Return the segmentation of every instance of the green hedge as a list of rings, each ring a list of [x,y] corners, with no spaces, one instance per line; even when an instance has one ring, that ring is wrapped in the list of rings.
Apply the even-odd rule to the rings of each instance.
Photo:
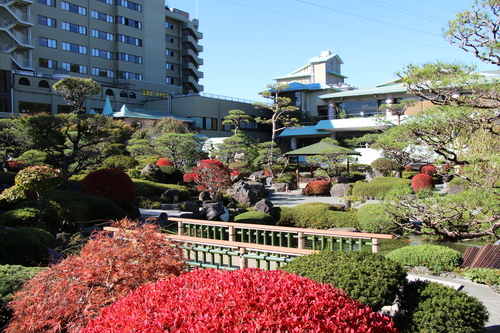
[[[38,209],[31,207],[21,207],[12,209],[0,215],[0,225],[10,227],[14,227],[35,226],[38,221]]]
[[[358,300],[363,304],[371,306],[374,311],[379,311],[384,305],[391,305],[394,301],[400,287],[405,281],[407,275],[403,266],[388,259],[381,255],[368,252],[361,252],[351,251],[347,252],[335,251],[323,251],[321,252],[299,257],[286,264],[282,269],[286,271],[310,278],[321,283],[330,283],[336,287],[341,288],[349,294],[351,298]]]
[[[473,282],[485,284],[495,289],[500,290],[500,269],[486,268],[470,268],[465,273],[465,277]]]
[[[186,186],[177,185],[171,184],[166,184],[158,183],[150,181],[138,179],[132,179],[136,188],[136,192],[137,196],[145,196],[143,197],[152,196],[160,196],[168,189],[175,189],[179,190],[179,201],[188,200],[192,194]]]
[[[394,319],[397,326],[402,333],[431,333],[436,332],[471,333],[483,333],[488,319],[488,314],[486,308],[477,298],[473,297],[462,291],[458,291],[450,287],[445,286],[435,282],[421,281],[411,281],[403,289],[402,295],[398,299],[398,311]]]
[[[357,216],[360,225],[360,229],[365,232],[374,233],[384,233],[382,234],[394,233],[401,234],[401,228],[391,221],[389,214],[385,211],[379,203],[372,203],[370,204],[366,204],[360,207],[357,212]]]
[[[40,233],[32,231],[32,228],[21,228],[7,229],[0,226],[0,265],[12,265],[35,266],[46,265],[48,257],[48,250],[44,239],[40,239]]]
[[[369,182],[356,182],[353,187],[352,194],[353,196],[368,197],[374,197],[381,198],[385,196],[390,190],[396,186],[408,186],[411,184],[411,180],[407,179],[396,178],[390,177],[378,177]]]
[[[283,209],[278,215],[277,225],[292,226],[304,228],[326,229],[331,228],[344,228],[346,227],[359,228],[359,222],[356,216],[355,210],[343,210],[346,208],[342,205],[335,205],[319,202],[314,202],[310,203],[304,203],[283,211]]]
[[[242,223],[257,224],[272,225],[276,225],[276,220],[270,215],[262,212],[250,211],[238,215],[234,217],[234,222]]]
[[[432,272],[447,271],[452,271],[458,267],[462,256],[460,252],[445,246],[433,245],[427,245],[409,246],[400,248],[392,251],[387,254],[386,257],[402,264],[406,266],[423,266],[428,267]]]

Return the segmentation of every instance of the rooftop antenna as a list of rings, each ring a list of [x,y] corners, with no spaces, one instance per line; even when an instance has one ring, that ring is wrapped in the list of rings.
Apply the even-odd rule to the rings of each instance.
[[[196,0],[196,19],[199,19],[198,14],[198,0]]]

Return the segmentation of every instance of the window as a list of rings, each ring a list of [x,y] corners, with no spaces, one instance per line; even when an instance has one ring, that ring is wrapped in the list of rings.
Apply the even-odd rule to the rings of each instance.
[[[174,78],[170,77],[166,77],[165,83],[166,82],[168,84],[174,84],[175,80]]]
[[[112,5],[113,4],[113,0],[99,0],[97,1]]]
[[[169,93],[161,92],[156,92],[156,97],[163,98],[167,98],[169,97]]]
[[[83,7],[73,4],[63,1],[61,1],[61,8],[68,11],[82,15],[87,15],[87,9],[84,7]]]
[[[41,26],[42,25],[48,26],[56,28],[57,26],[57,20],[55,19],[40,15],[38,15],[38,22]]]
[[[86,27],[71,23],[65,22],[63,20],[62,25],[62,29],[65,30],[81,34],[86,35],[87,33],[87,29]]]
[[[92,56],[113,60],[114,58],[114,53],[109,51],[93,48],[92,49]]]
[[[20,78],[18,82],[20,86],[21,85],[30,86],[30,82],[29,79],[28,79],[24,77]]]
[[[66,70],[70,72],[74,72],[83,74],[87,74],[87,66],[63,62],[62,67]]]
[[[142,64],[142,57],[124,53],[118,52],[116,54],[117,60],[119,60],[136,63],[138,64]]]
[[[217,118],[201,117],[191,117],[193,120],[192,126],[196,129],[215,130],[217,130]]]
[[[116,0],[116,5],[124,7],[137,11],[141,12],[142,11],[142,7],[141,5],[131,1],[125,0]]]
[[[174,64],[170,63],[166,63],[166,69],[169,70],[174,70]]]
[[[121,91],[120,93],[120,97],[123,98],[127,98],[128,96],[127,92],[125,91]]]
[[[92,68],[92,75],[97,76],[110,78],[114,78],[114,72],[110,70],[99,68]]]
[[[130,92],[129,94],[129,98],[132,99],[136,99],[136,94],[134,92]]]
[[[87,54],[87,47],[85,46],[80,45],[66,42],[62,42],[62,49],[68,51],[76,53],[85,54]]]
[[[116,23],[126,25],[134,28],[141,29],[142,29],[142,22],[131,19],[124,17],[120,16],[116,16]]]
[[[56,5],[56,4],[55,0],[38,0],[38,3],[44,4],[50,6],[55,7]]]
[[[149,90],[141,90],[142,96],[153,96],[153,91]]]
[[[172,50],[166,49],[166,55],[169,56],[174,57],[174,51]]]
[[[172,29],[173,31],[174,27],[174,24],[167,21],[165,24],[165,27],[168,29]]]
[[[92,30],[92,36],[97,38],[106,40],[110,41],[114,41],[114,35],[110,33],[108,33],[104,31],[93,29]]]
[[[38,39],[38,43],[41,47],[42,46],[53,48],[57,48],[57,41],[53,39],[48,38],[39,36]]]
[[[45,80],[41,80],[38,85],[38,87],[45,88],[50,88],[50,87],[49,83]]]
[[[111,23],[113,23],[113,16],[100,12],[93,10],[92,10],[91,14],[92,18],[94,18],[99,20],[104,21]]]
[[[165,37],[167,43],[174,43],[174,37],[166,35],[166,39]]]
[[[43,58],[39,58],[39,67],[41,67],[55,69],[57,68],[57,61]]]
[[[107,89],[105,93],[106,96],[114,96],[114,93],[112,89]]]
[[[122,71],[117,71],[117,78],[122,79],[142,80],[143,80],[143,75],[141,74],[128,72]]]
[[[142,40],[137,38],[125,35],[119,34],[117,34],[117,41],[121,42],[138,46],[142,46]]]

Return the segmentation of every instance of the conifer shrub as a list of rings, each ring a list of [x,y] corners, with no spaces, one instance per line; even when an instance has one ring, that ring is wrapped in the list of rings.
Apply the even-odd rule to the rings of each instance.
[[[435,183],[433,178],[430,174],[421,173],[416,175],[411,179],[411,183],[412,189],[416,192],[417,192],[422,189],[427,188],[431,188],[431,189],[435,187]]]
[[[370,308],[350,299],[346,293],[328,284],[324,284],[279,270],[267,271],[256,269],[245,269],[230,271],[208,269],[195,271],[176,277],[170,277],[153,285],[144,286],[102,311],[100,317],[90,322],[88,326],[82,333],[112,332],[195,332],[199,333],[218,332],[348,332],[397,333],[391,318],[373,312]]]
[[[329,194],[330,189],[332,184],[328,181],[324,180],[317,180],[311,182],[307,184],[304,190],[304,194],[308,196],[312,196]]]
[[[378,158],[371,163],[370,166],[380,171],[384,176],[385,177],[389,176],[390,173],[394,171],[402,170],[404,168],[400,165],[396,161],[385,158]]]
[[[488,314],[486,308],[477,298],[470,296],[463,291],[458,291],[450,287],[434,282],[422,281],[418,280],[409,282],[404,286],[401,295],[398,299],[398,311],[395,318],[396,324],[402,333],[441,332],[466,333],[483,333],[488,319]]]
[[[255,224],[272,225],[276,225],[276,220],[270,215],[262,212],[250,211],[238,215],[234,217],[234,222],[242,223]]]
[[[5,212],[0,217],[0,225],[11,227],[24,227],[35,226],[38,220],[38,213],[39,213],[38,209],[31,207],[18,207]]]
[[[135,167],[140,163],[134,158],[129,156],[121,155],[114,155],[107,158],[103,161],[103,166],[107,168],[113,169],[117,169],[122,171],[126,171]]]
[[[151,196],[161,196],[166,190],[171,189],[177,189],[179,192],[179,201],[188,200],[192,194],[186,186],[171,184],[163,184],[150,181],[137,179],[133,179],[134,187],[135,185],[137,195],[146,197]]]
[[[12,302],[13,318],[6,330],[7,333],[22,332],[65,332],[69,333],[78,332],[87,325],[88,320],[96,317],[101,309],[110,305],[120,298],[135,290],[142,285],[154,283],[171,275],[179,275],[185,270],[185,264],[180,247],[172,247],[172,242],[161,235],[157,226],[150,224],[139,226],[134,222],[125,219],[112,224],[121,230],[120,237],[112,237],[105,231],[95,232],[78,255],[70,256],[41,272],[25,284],[21,290],[16,293]]]
[[[42,230],[33,231],[36,228],[21,228],[7,229],[0,226],[0,265],[12,265],[35,266],[40,266],[47,265],[49,257],[49,253],[47,247],[48,240],[47,235],[42,235]]]
[[[379,311],[384,305],[390,305],[394,302],[400,288],[406,280],[406,272],[403,266],[388,259],[381,255],[369,252],[350,251],[346,252],[340,251],[330,251],[328,250],[296,258],[281,268],[288,272],[295,273],[322,283],[329,283],[338,288],[342,288],[352,298],[357,300],[363,304],[369,305],[374,311]]]
[[[20,265],[0,265],[0,331],[3,331],[4,327],[12,317],[12,312],[8,304],[12,299],[13,294],[23,286],[25,282],[34,277],[39,272],[45,268],[39,267],[27,267]]]
[[[460,252],[445,246],[425,244],[426,245],[409,246],[403,247],[392,251],[387,254],[386,257],[399,263],[406,266],[423,266],[428,267],[432,272],[448,271],[452,271],[460,266],[460,262],[462,256]]]
[[[356,214],[359,221],[360,229],[365,232],[372,233],[380,233],[384,234],[401,233],[400,227],[395,224],[391,219],[389,215],[383,208],[379,203],[370,203],[362,206],[358,209]]]
[[[370,197],[383,198],[391,190],[395,187],[400,186],[408,186],[411,184],[411,180],[407,179],[403,179],[391,177],[378,177],[369,182],[365,182],[361,181],[357,182],[353,185],[352,194],[353,196],[366,197]]]
[[[136,190],[134,184],[129,176],[123,171],[116,169],[101,169],[90,173],[83,179],[82,186],[87,194],[103,197],[114,201],[120,204],[133,204],[136,200]]]
[[[183,180],[183,173],[178,169],[174,166],[160,166],[161,171],[165,174],[166,182],[168,184],[178,184],[182,182]]]

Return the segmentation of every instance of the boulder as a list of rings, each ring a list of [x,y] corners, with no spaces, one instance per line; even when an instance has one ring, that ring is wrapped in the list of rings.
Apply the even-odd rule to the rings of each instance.
[[[262,198],[265,197],[266,191],[265,185],[259,182],[248,182],[248,184],[253,192],[255,193],[258,198]]]
[[[164,202],[169,203],[177,203],[179,195],[179,190],[175,189],[167,189],[161,196],[161,198]]]
[[[349,184],[337,184],[333,185],[330,191],[331,196],[334,197],[340,197],[347,196],[347,190],[352,186]]]
[[[147,164],[141,171],[141,175],[144,175],[152,177],[156,182],[165,183],[166,181],[166,177],[162,170],[161,171],[160,167],[155,164]]]
[[[209,192],[205,190],[203,191],[201,191],[199,195],[199,201],[204,202],[211,202],[212,200],[212,199]]]
[[[285,192],[290,189],[288,183],[276,183],[272,185],[270,189],[275,191],[276,192]]]
[[[272,186],[274,183],[274,178],[272,177],[267,177],[265,178],[266,186]]]
[[[270,200],[266,199],[262,199],[255,204],[254,211],[268,214],[272,216],[274,215],[274,206],[272,202]]]
[[[244,204],[249,206],[253,206],[258,201],[258,197],[256,187],[252,186],[248,183],[243,181],[239,181],[241,182],[236,183],[233,187],[229,192],[233,200],[240,204]],[[255,184],[260,184],[263,188],[263,184],[259,183],[252,183]]]
[[[250,180],[255,181],[256,181],[264,177],[264,171],[255,171],[257,172],[253,172],[249,177]]]
[[[190,200],[188,201],[183,202],[184,210],[185,211],[195,213],[199,213],[200,208],[199,203],[193,200]]]
[[[225,221],[229,221],[229,214],[227,210],[224,206],[222,202],[219,202],[215,204],[210,204],[203,207],[203,210],[206,216],[207,221],[208,220],[220,221],[222,220],[223,222],[225,217]]]
[[[455,184],[455,185],[450,186],[448,190],[448,194],[452,195],[457,194],[466,190],[465,186],[461,185],[459,185]]]

